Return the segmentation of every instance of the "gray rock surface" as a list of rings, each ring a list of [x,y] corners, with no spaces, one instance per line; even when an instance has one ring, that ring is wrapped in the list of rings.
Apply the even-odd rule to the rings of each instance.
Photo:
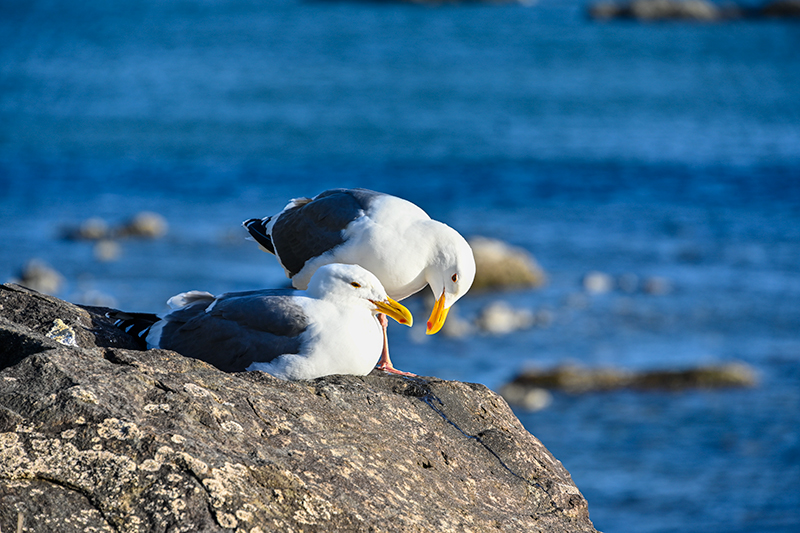
[[[101,309],[80,307],[12,285],[0,286],[0,531],[261,531],[366,531],[443,532],[492,531],[593,532],[586,502],[561,464],[522,426],[502,398],[480,385],[431,379],[410,379],[374,372],[367,377],[331,376],[311,381],[285,382],[259,372],[231,374],[167,350],[136,351],[132,340],[105,321]]]

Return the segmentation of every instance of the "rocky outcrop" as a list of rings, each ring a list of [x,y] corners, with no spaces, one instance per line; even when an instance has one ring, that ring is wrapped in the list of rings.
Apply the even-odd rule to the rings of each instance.
[[[331,376],[311,381],[285,382],[259,372],[231,374],[167,350],[136,351],[132,339],[109,324],[101,309],[80,307],[12,285],[0,286],[0,530],[5,531],[294,531],[495,531],[592,532],[586,502],[561,464],[520,423],[503,400],[484,386],[428,378],[410,379],[374,372],[367,377]]]

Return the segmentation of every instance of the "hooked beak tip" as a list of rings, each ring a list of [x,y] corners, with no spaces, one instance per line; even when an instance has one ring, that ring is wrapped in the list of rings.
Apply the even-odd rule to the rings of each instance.
[[[436,303],[427,324],[426,335],[432,335],[440,331],[443,326],[450,308],[445,308],[445,292],[443,291]]]
[[[398,302],[388,297],[386,301],[371,301],[375,305],[377,311],[390,317],[399,323],[410,327],[413,323],[413,317],[408,309]]]

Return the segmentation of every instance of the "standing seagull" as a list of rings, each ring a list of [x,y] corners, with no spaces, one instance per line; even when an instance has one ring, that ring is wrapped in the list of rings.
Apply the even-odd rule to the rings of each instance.
[[[437,333],[444,323],[450,307],[469,290],[474,279],[476,268],[471,248],[460,234],[445,224],[431,219],[422,209],[410,202],[390,195],[363,189],[331,189],[312,198],[294,198],[279,214],[261,219],[250,219],[242,223],[253,238],[265,249],[275,255],[296,288],[305,288],[314,272],[323,265],[333,263],[358,264],[375,274],[393,299],[402,300],[429,285],[436,301],[427,324],[427,335]],[[388,322],[385,317],[380,317],[384,333],[384,345],[378,367],[384,371],[407,375],[414,375],[394,369],[389,357],[386,329]]]
[[[133,335],[146,339],[148,348],[165,348],[205,361],[224,371],[262,370],[282,379],[311,379],[332,374],[367,375],[375,366],[383,346],[382,325],[375,315],[382,313],[410,327],[413,319],[407,308],[388,297],[376,276],[356,265],[331,264],[320,268],[311,279],[307,291],[265,290],[230,293],[215,297],[206,292],[192,291],[172,297],[168,303],[174,310],[162,317],[150,314],[115,312],[107,316],[116,320],[115,325]]]

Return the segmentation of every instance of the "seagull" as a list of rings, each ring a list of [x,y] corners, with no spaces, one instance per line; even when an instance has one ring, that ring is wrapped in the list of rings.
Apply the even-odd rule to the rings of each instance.
[[[173,310],[164,316],[142,313],[111,312],[108,316],[116,321],[116,326],[146,342],[147,348],[166,348],[205,361],[224,371],[262,370],[282,379],[294,380],[311,379],[332,374],[366,375],[374,368],[380,356],[383,344],[382,326],[377,317],[378,313],[388,316],[405,325],[412,326],[412,314],[403,306],[388,296],[377,277],[358,265],[330,264],[317,269],[304,292],[286,289],[231,292],[216,297],[205,291],[192,291],[179,294],[169,299],[168,304]]]
[[[260,219],[252,218],[242,224],[261,247],[275,256],[296,288],[304,290],[315,271],[324,265],[334,263],[358,264],[375,274],[393,299],[401,300],[429,286],[434,296],[435,304],[427,324],[427,334],[434,334],[441,329],[452,305],[468,291],[474,280],[476,269],[472,251],[466,240],[455,230],[441,222],[433,220],[418,206],[406,200],[391,195],[360,188],[327,190],[312,198],[293,198],[280,213]],[[388,322],[383,316],[381,323],[384,330],[384,345],[378,367],[385,371],[405,375],[414,375],[394,369],[390,359],[386,334]]]

